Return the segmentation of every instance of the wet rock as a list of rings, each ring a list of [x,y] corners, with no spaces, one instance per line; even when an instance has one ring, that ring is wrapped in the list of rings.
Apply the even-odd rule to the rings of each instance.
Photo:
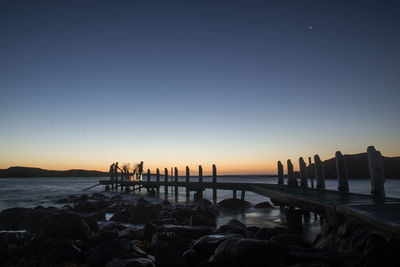
[[[94,218],[90,217],[83,217],[84,220],[89,227],[91,233],[92,232],[97,232],[99,231],[99,227],[97,222]]]
[[[196,250],[192,249],[189,249],[183,253],[183,257],[185,262],[185,267],[197,267],[200,261],[199,256]]]
[[[111,261],[106,264],[106,267],[153,267],[155,266],[151,259],[145,258],[123,258],[121,259],[115,259]]]
[[[74,205],[74,209],[77,211],[88,213],[90,213],[106,209],[108,206],[108,202],[104,200],[91,200],[87,201],[81,201],[77,203]]]
[[[131,247],[129,240],[125,239],[117,238],[105,242],[93,248],[86,253],[87,259],[87,263],[91,265],[98,266],[104,266],[107,262],[130,249]]]
[[[256,232],[254,237],[260,240],[270,240],[273,236],[282,234],[287,233],[288,230],[284,228],[280,227],[276,227],[272,228],[263,228]]]
[[[81,255],[81,249],[79,248],[69,240],[55,240],[51,242],[50,247],[50,251],[48,256],[51,260],[55,262],[69,261],[78,260]]]
[[[10,246],[17,246],[24,247],[31,241],[33,237],[32,233],[26,230],[20,230],[18,231],[0,231],[0,249],[6,249]]]
[[[146,223],[144,229],[143,228],[144,235],[144,239],[147,240],[151,240],[152,236],[157,232],[161,230],[161,227],[156,225],[152,223]]]
[[[175,243],[176,235],[174,232],[156,232],[152,237],[151,244],[154,245],[159,241],[165,241],[169,243],[174,244]]]
[[[202,198],[200,199],[196,199],[193,203],[196,207],[207,208],[211,207],[213,205],[212,202],[207,199]]]
[[[164,240],[158,239],[153,246],[153,254],[155,258],[157,267],[184,267],[185,264],[183,256],[181,253],[172,242]]]
[[[219,202],[218,205],[220,208],[229,209],[243,209],[250,208],[251,206],[251,205],[248,201],[237,199],[232,198],[230,199],[225,199]]]
[[[210,258],[210,262],[224,266],[246,267],[249,266],[275,266],[275,264],[285,263],[286,259],[288,255],[286,251],[278,246],[273,242],[250,239],[238,238],[229,238],[221,243],[216,249],[214,255]]]
[[[55,208],[39,209],[12,208],[3,211],[0,215],[0,228],[5,229],[10,229],[14,230],[27,229],[33,232],[42,234],[50,237],[65,238],[86,238],[90,232],[90,228],[82,217],[77,214],[66,211],[54,209]]]
[[[213,234],[215,232],[215,228],[214,227],[206,226],[196,226],[174,225],[161,225],[159,229],[164,232],[174,232],[176,235],[178,239],[196,239],[201,237],[201,236]]]
[[[270,209],[275,207],[268,202],[262,202],[260,203],[259,203],[255,205],[254,206],[255,209]]]
[[[137,205],[133,206],[129,206],[124,208],[119,212],[115,213],[110,219],[110,220],[115,221],[136,224],[140,224],[148,222],[158,217],[160,210],[160,206],[158,205],[150,205],[143,203],[138,203]]]
[[[190,218],[189,223],[191,226],[195,226],[204,225],[209,226],[216,227],[216,223],[215,219],[209,218],[211,217],[204,216],[197,214],[192,214]]]
[[[233,219],[231,219],[227,224],[223,225],[220,226],[217,230],[218,233],[233,233],[238,234],[245,235],[247,230],[245,225],[237,220]]]
[[[199,239],[195,241],[191,247],[191,249],[195,250],[198,254],[198,256],[202,259],[207,259],[212,255],[213,255],[215,250],[221,243],[229,238],[229,235],[213,234],[215,235],[211,235],[203,236]]]
[[[311,247],[311,245],[306,242],[300,235],[283,233],[285,234],[280,234],[272,236],[271,241],[273,241],[282,246],[294,246],[307,247]]]
[[[329,267],[331,266],[322,261],[315,260],[311,260],[309,261],[304,261],[296,264],[290,265],[288,266],[291,267]]]

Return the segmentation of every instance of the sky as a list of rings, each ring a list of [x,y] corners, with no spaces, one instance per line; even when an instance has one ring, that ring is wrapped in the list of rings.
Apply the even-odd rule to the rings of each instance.
[[[0,5],[0,169],[15,166],[28,166],[59,170],[75,168],[106,170],[112,162],[133,163],[144,161],[144,169],[190,166],[194,171],[200,164],[208,174],[215,163],[220,174],[263,174],[276,173],[276,162],[291,159],[297,169],[299,158],[319,154],[322,159],[332,158],[338,149],[344,154],[365,152],[368,146],[373,145],[385,156],[400,156],[400,5],[398,1],[121,1],[13,1],[1,0]]]

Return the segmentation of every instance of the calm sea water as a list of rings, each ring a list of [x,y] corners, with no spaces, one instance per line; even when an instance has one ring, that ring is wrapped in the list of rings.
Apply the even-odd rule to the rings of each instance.
[[[89,194],[96,192],[102,192],[111,196],[118,193],[110,192],[104,192],[104,186],[98,186],[83,192],[82,190],[98,183],[99,178],[87,178],[78,177],[74,178],[6,178],[0,179],[0,211],[12,207],[34,207],[38,205],[49,206],[61,206],[55,203],[56,200],[70,195]],[[264,227],[272,226],[280,224],[280,213],[279,209],[262,210],[250,209],[245,212],[240,212],[222,213],[217,222],[219,225],[224,223],[233,218],[237,219],[249,225]],[[253,176],[240,177],[230,176],[218,177],[218,181],[223,182],[248,183],[277,183],[277,178]],[[139,197],[143,197],[153,202],[157,202],[162,201],[167,198],[171,201],[175,201],[175,197],[171,193],[171,188],[170,193],[166,198],[164,193],[164,187],[161,187],[159,197],[153,197],[148,195],[144,189],[141,193],[136,192],[132,195],[127,194],[123,196],[127,201],[133,201]],[[350,180],[350,192],[369,194],[370,190],[370,184],[369,179],[363,179],[359,180]],[[400,197],[400,180],[386,180],[385,187],[387,196],[396,197]],[[253,204],[270,200],[267,198],[250,192],[246,192],[246,200]],[[217,190],[218,201],[232,197],[232,191]],[[337,180],[327,180],[326,185],[327,189],[337,190]],[[186,197],[184,188],[179,188],[178,202],[186,202]],[[205,198],[212,200],[212,189],[207,189],[204,193]],[[204,177],[203,181],[211,181],[211,177]],[[310,231],[317,231],[311,224]],[[197,177],[193,177],[190,181],[197,181]],[[191,192],[191,199],[193,199],[193,192]],[[101,179],[110,179],[107,177]],[[240,191],[237,196],[240,197]]]

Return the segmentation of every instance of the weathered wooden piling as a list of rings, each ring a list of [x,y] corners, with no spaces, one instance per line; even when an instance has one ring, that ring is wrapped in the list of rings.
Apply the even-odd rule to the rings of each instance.
[[[385,195],[384,182],[385,182],[384,173],[384,169],[382,156],[380,152],[375,150],[374,146],[369,146],[367,149],[368,160],[369,170],[371,185],[371,194],[378,196],[384,197]]]
[[[320,159],[319,155],[315,155],[314,158],[315,170],[316,184],[316,188],[323,189],[325,189],[325,180],[323,164],[321,160]]]
[[[177,167],[174,168],[175,174],[175,182],[174,180],[175,184],[175,191],[174,189],[175,196],[178,196],[178,171]]]
[[[190,170],[188,166],[186,166],[186,197],[188,200],[190,196],[190,192],[189,189],[188,184],[190,181]]]
[[[293,187],[298,187],[298,183],[295,177],[294,176],[293,170],[293,166],[290,159],[288,159],[287,162],[288,178],[288,186]]]
[[[278,164],[278,184],[280,185],[284,185],[284,179],[283,166],[281,162],[282,161],[278,161],[277,166]]]
[[[235,189],[233,189],[233,198],[236,199],[237,199],[237,190]]]
[[[306,163],[302,157],[300,157],[299,160],[300,178],[300,184],[301,188],[308,188],[307,173]]]
[[[165,185],[164,187],[165,195],[168,195],[168,183],[167,185],[168,181],[168,170],[169,169],[165,168],[165,172],[164,177]]]
[[[160,172],[158,167],[156,170],[156,181],[157,185],[156,190],[157,190],[157,194],[159,194],[160,188]]]
[[[314,188],[314,180],[311,174],[310,176],[311,184],[311,188]],[[312,160],[311,157],[308,157],[309,165],[310,168],[312,164]]]
[[[212,173],[213,177],[212,175],[213,189],[213,203],[215,204],[217,201],[217,191],[216,187],[217,183],[217,171],[216,166],[217,165],[213,164],[212,169]]]
[[[348,177],[346,160],[345,159],[340,151],[338,151],[335,153],[336,161],[336,170],[338,182],[338,190],[342,192],[349,192],[349,186]]]
[[[149,186],[150,181],[151,177],[151,172],[149,168],[147,171],[147,184],[148,182],[147,187],[147,191],[148,193],[150,189]]]
[[[203,197],[203,190],[202,186],[203,180],[203,170],[201,165],[199,165],[199,182],[200,188],[198,192],[198,198],[199,196],[201,200]]]
[[[245,200],[245,190],[242,190],[241,193],[241,200]]]

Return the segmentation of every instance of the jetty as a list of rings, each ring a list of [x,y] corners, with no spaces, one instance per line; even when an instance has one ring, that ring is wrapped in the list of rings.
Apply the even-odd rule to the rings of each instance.
[[[119,189],[127,193],[132,191],[145,189],[149,192],[160,195],[160,188],[164,186],[164,194],[168,195],[170,189],[177,199],[179,188],[183,188],[186,192],[186,197],[190,198],[190,192],[195,192],[197,198],[202,198],[204,189],[211,189],[213,193],[213,200],[216,204],[217,196],[217,190],[232,190],[232,198],[237,198],[237,192],[240,192],[240,197],[243,201],[247,192],[252,192],[269,198],[275,203],[309,212],[313,212],[323,216],[328,213],[334,213],[346,217],[350,217],[395,236],[400,237],[400,198],[385,197],[384,182],[384,173],[382,157],[381,153],[372,146],[367,148],[369,172],[371,183],[371,194],[358,194],[349,192],[346,161],[340,151],[336,152],[336,167],[338,183],[338,191],[326,189],[323,163],[318,155],[314,155],[314,167],[316,182],[315,189],[313,179],[308,179],[306,164],[303,158],[299,158],[299,164],[300,184],[294,174],[293,165],[290,160],[287,160],[287,175],[284,176],[283,165],[279,160],[277,164],[278,172],[278,179],[277,184],[263,183],[243,183],[217,182],[217,167],[213,165],[211,182],[203,182],[203,168],[199,165],[199,173],[197,181],[190,180],[190,171],[187,166],[184,181],[178,179],[179,177],[178,169],[174,168],[171,172],[165,167],[163,176],[158,168],[154,174],[149,169],[142,180],[100,180],[100,184],[106,186],[106,190]],[[308,185],[308,180],[311,180],[311,189]],[[311,166],[311,157],[308,162]],[[285,185],[285,177],[288,177]]]

